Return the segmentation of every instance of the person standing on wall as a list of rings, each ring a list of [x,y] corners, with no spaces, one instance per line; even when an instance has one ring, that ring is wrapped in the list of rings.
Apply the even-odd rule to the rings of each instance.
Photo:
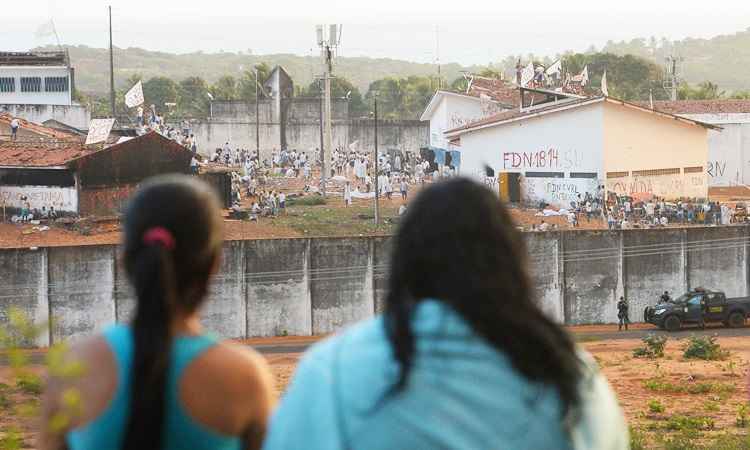
[[[618,331],[621,331],[624,324],[626,332],[628,329],[628,324],[630,323],[629,318],[629,308],[627,300],[621,296],[617,304],[619,324],[618,325]]]
[[[17,138],[17,134],[20,124],[20,123],[18,119],[14,117],[10,123],[11,133],[11,140],[16,142]]]
[[[199,311],[207,297],[211,277],[218,271],[223,240],[221,212],[218,201],[210,186],[186,176],[175,176],[148,181],[132,198],[125,216],[123,254],[124,267],[137,299],[133,323],[113,325],[101,334],[75,342],[65,359],[86,369],[80,376],[51,374],[45,389],[39,447],[44,450],[157,449],[170,450],[259,449],[264,438],[267,419],[273,406],[272,378],[263,357],[242,345],[219,341],[202,329]],[[68,405],[71,391],[79,401],[73,412]],[[61,417],[68,420],[55,427]]]

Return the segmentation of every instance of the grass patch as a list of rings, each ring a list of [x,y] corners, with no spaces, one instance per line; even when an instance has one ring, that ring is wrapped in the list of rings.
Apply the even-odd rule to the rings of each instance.
[[[304,196],[298,197],[291,197],[287,198],[286,202],[286,206],[312,206],[325,205],[327,201],[321,195],[315,194],[313,195]]]
[[[666,430],[673,431],[682,431],[686,430],[701,431],[708,431],[714,429],[715,424],[712,418],[705,416],[696,416],[674,415],[669,418],[664,426]]]
[[[668,381],[665,381],[660,378],[653,378],[644,381],[644,388],[654,392],[674,394],[678,393],[699,394],[706,394],[710,393],[719,394],[728,394],[736,391],[736,385],[729,383],[713,383],[709,382],[676,384]]]
[[[729,356],[729,352],[721,349],[720,345],[716,341],[716,337],[706,336],[691,336],[688,341],[684,349],[683,357],[687,359],[716,360],[722,360]]]
[[[748,425],[748,416],[750,411],[747,404],[744,403],[739,405],[737,409],[736,422],[737,427],[742,428],[746,428]]]
[[[710,401],[706,401],[703,406],[705,411],[712,412],[716,412],[720,411],[720,405],[716,402]]]
[[[275,225],[290,228],[306,236],[346,236],[391,234],[395,232],[398,214],[396,206],[392,206],[387,200],[380,200],[380,223],[376,226],[374,222],[374,212],[372,204],[357,203],[347,208],[338,206],[330,207],[331,202],[341,202],[343,200],[329,197],[327,200],[328,204],[318,205],[307,205],[299,204],[287,206],[286,213],[269,220]],[[315,198],[320,196],[309,196],[303,198]]]
[[[630,440],[630,446],[629,446],[631,450],[644,450],[647,448],[646,435],[640,428],[635,428],[631,426],[629,430]]]

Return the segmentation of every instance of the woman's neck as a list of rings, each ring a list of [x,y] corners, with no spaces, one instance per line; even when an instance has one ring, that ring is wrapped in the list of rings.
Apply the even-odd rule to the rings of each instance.
[[[171,327],[173,335],[177,336],[182,335],[199,335],[204,331],[197,313],[193,313],[187,315],[179,314],[174,319]]]

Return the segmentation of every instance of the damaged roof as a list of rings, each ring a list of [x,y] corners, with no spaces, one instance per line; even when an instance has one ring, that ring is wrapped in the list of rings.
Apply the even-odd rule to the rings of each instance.
[[[732,99],[722,99],[718,100],[690,100],[668,101],[653,101],[654,109],[665,112],[679,115],[702,114],[721,114],[750,113],[750,100]],[[639,102],[639,106],[650,108],[650,102]]]
[[[69,66],[69,61],[68,54],[64,51],[33,51],[31,52],[0,52],[0,66]]]
[[[87,146],[82,143],[30,143],[0,142],[0,167],[25,168],[57,168],[65,166],[72,167],[90,155],[106,152],[113,152],[130,149],[139,146],[145,146],[159,140],[162,145],[173,151],[182,152],[191,152],[182,145],[155,132],[151,132],[145,135],[103,148],[96,145]]]
[[[80,136],[72,132],[58,129],[42,125],[17,117],[15,117],[19,122],[19,126],[20,130],[32,133],[41,140],[63,140],[69,142],[80,142]],[[10,140],[10,125],[14,118],[10,113],[0,113],[0,130],[4,130],[0,135],[0,143],[4,140]]]

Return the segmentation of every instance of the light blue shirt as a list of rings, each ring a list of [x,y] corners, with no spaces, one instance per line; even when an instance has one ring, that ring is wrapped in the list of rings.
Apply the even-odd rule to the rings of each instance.
[[[417,305],[413,321],[417,350],[407,389],[391,395],[399,371],[385,333],[383,317],[377,317],[355,326],[345,333],[317,344],[303,358],[291,384],[272,420],[264,450],[297,449],[320,450],[355,449],[531,449],[569,449],[573,448],[614,449],[627,448],[628,438],[621,412],[606,381],[594,371],[590,371],[583,398],[580,421],[570,433],[566,433],[561,418],[559,397],[555,388],[530,382],[514,370],[507,357],[478,337],[461,317],[441,301],[424,301]]]

